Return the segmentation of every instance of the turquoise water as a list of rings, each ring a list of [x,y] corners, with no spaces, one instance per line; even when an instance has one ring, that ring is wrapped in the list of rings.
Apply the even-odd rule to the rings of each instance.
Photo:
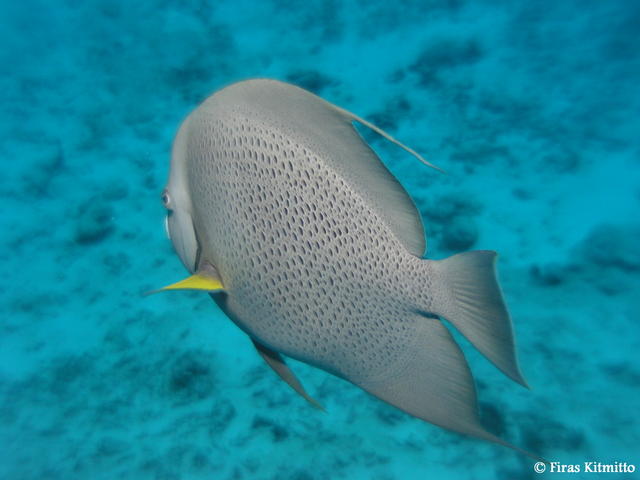
[[[2,3],[0,10],[0,106],[2,279],[0,289],[0,479],[319,479],[534,478],[533,461],[505,448],[450,433],[402,413],[345,382],[299,362],[289,362],[310,393],[326,406],[327,414],[312,410],[264,365],[246,336],[225,318],[206,295],[189,293],[143,297],[142,293],[180,279],[186,274],[163,231],[164,209],[159,198],[167,176],[171,141],[183,117],[214,90],[247,77],[271,77],[296,83],[378,124],[448,172],[438,173],[376,137],[367,137],[415,200],[424,218],[430,259],[470,249],[497,249],[501,282],[514,319],[522,368],[533,390],[528,391],[509,381],[460,338],[476,380],[482,417],[488,429],[515,444],[563,464],[628,462],[639,466],[640,349],[640,140],[640,5],[627,1],[595,2],[336,1],[206,2],[27,1]],[[583,471],[568,478],[597,478]],[[629,472],[608,478],[635,478]]]

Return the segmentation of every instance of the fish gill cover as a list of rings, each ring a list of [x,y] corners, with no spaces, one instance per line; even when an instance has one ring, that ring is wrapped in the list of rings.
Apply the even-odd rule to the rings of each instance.
[[[2,277],[0,288],[0,477],[9,479],[128,478],[306,479],[530,478],[535,475],[530,458],[425,424],[333,377],[298,362],[290,362],[308,390],[328,411],[314,411],[266,368],[246,337],[201,293],[143,298],[139,295],[184,274],[163,232],[160,193],[166,181],[170,145],[181,119],[212,92],[235,81],[256,76],[276,78],[302,86],[380,126],[448,172],[443,176],[363,131],[416,202],[424,220],[430,258],[443,258],[467,249],[497,249],[500,279],[515,323],[521,364],[532,391],[516,388],[457,335],[477,381],[481,418],[490,432],[562,464],[634,462],[640,436],[639,356],[640,192],[638,6],[632,2],[512,2],[506,6],[487,1],[319,2],[185,2],[29,1],[0,4],[1,113]]]

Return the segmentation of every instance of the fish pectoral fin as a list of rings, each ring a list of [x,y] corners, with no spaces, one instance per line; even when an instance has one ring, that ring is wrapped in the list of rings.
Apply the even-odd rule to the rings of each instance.
[[[188,278],[182,280],[159,289],[148,292],[147,294],[151,294],[163,291],[172,290],[197,290],[209,292],[214,292],[224,290],[224,287],[220,278],[214,267],[204,267]]]
[[[289,368],[280,354],[264,346],[254,339],[252,337],[252,341],[258,352],[270,367],[274,370],[277,375],[314,407],[324,412],[326,411],[322,405],[309,395],[307,393],[301,383]]]

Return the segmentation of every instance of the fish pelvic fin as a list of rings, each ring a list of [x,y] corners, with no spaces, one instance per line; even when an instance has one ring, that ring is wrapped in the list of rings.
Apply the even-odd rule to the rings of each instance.
[[[434,284],[441,287],[434,297],[434,303],[430,311],[446,319],[480,352],[508,377],[525,387],[530,388],[523,376],[518,364],[512,322],[497,278],[495,266],[497,255],[495,251],[471,251],[458,254],[440,261],[427,261],[434,275]]]
[[[164,291],[175,290],[196,290],[210,292],[215,292],[224,290],[224,287],[216,269],[210,266],[205,266],[201,268],[194,274],[182,280],[159,289],[148,292],[144,295],[148,295]]]
[[[308,394],[298,379],[288,366],[285,361],[279,353],[266,347],[255,339],[251,338],[251,339],[259,354],[281,379],[285,381],[289,386],[307,401],[310,405],[319,410],[326,412],[325,408],[321,404]]]

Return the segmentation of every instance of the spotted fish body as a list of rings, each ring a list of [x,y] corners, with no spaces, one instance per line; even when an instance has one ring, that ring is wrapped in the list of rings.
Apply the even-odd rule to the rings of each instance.
[[[441,261],[424,260],[425,242],[421,219],[411,199],[353,127],[353,121],[366,122],[302,89],[274,80],[250,80],[229,86],[212,95],[183,122],[174,144],[167,195],[171,197],[169,232],[182,261],[192,273],[207,271],[218,279],[223,291],[211,295],[221,308],[250,337],[266,361],[305,398],[312,400],[286,366],[280,354],[299,359],[343,378],[411,414],[437,425],[507,445],[504,441],[483,430],[478,420],[473,380],[463,354],[438,316],[446,318],[501,370],[517,382],[525,384],[516,361],[511,322],[494,275],[495,252],[466,252]]]

